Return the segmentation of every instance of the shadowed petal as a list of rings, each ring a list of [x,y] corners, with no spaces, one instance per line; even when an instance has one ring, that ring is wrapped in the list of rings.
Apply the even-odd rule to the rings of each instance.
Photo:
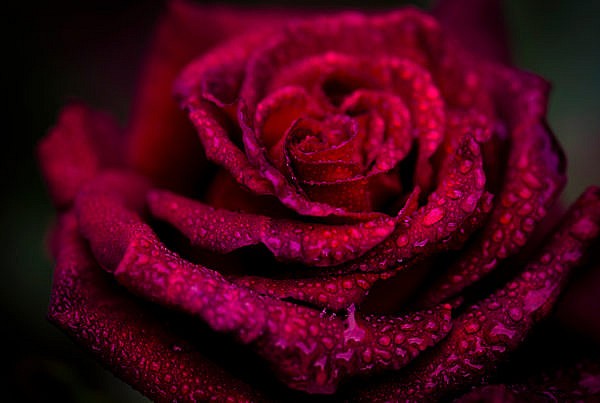
[[[109,116],[93,110],[82,104],[72,104],[62,110],[56,125],[38,146],[38,156],[44,177],[54,203],[60,208],[66,207],[72,203],[77,193],[82,186],[96,176],[100,169],[121,164],[121,155],[122,147],[119,129],[116,124]]]
[[[285,19],[282,14],[264,13],[224,7],[208,6],[186,0],[175,0],[168,2],[167,11],[159,23],[139,86],[129,131],[129,162],[138,170],[149,177],[157,184],[175,189],[188,189],[202,173],[202,148],[193,127],[172,96],[174,81],[184,66],[213,46],[233,36],[265,26],[281,24]]]
[[[495,61],[507,63],[510,59],[510,54],[508,48],[508,41],[502,4],[502,0],[438,0],[436,6],[433,10],[434,15],[439,19],[442,25],[446,29],[460,41],[462,45],[471,51],[479,55]]]
[[[483,171],[480,145],[471,132],[465,132],[461,137],[459,144],[454,153],[448,156],[448,167],[436,189],[429,197],[427,204],[405,219],[397,227],[393,234],[375,248],[370,251],[360,260],[346,264],[339,268],[342,273],[358,270],[372,272],[383,271],[398,266],[398,264],[420,255],[430,256],[434,253],[447,249],[450,238],[464,238],[481,225],[483,219],[491,209],[491,195],[484,190],[485,178]]]

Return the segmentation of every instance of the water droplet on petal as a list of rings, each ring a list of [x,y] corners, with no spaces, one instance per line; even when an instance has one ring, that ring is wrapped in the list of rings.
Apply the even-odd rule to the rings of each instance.
[[[523,317],[523,312],[520,308],[516,307],[513,307],[508,310],[508,314],[511,319],[516,322],[520,321]]]
[[[443,218],[444,214],[444,210],[441,208],[435,208],[426,213],[423,220],[424,225],[429,226],[430,226],[438,222]]]
[[[476,321],[471,321],[467,323],[464,328],[466,333],[471,334],[476,332],[480,330],[480,324]]]

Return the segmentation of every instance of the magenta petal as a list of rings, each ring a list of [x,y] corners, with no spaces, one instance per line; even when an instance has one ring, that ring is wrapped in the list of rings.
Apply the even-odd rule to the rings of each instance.
[[[457,403],[500,402],[531,402],[546,401],[565,402],[569,401],[588,402],[597,401],[600,396],[600,364],[592,359],[583,359],[578,362],[556,370],[544,370],[540,373],[523,382],[507,384],[497,384],[477,387],[454,401]]]
[[[54,203],[59,207],[63,208],[72,203],[77,193],[82,186],[96,176],[101,169],[120,164],[122,147],[119,129],[114,121],[108,116],[93,110],[81,104],[72,104],[62,110],[57,124],[38,146],[38,155],[42,171]]]
[[[246,288],[230,283],[218,273],[198,265],[191,264],[169,251],[151,235],[141,235],[131,242],[123,260],[115,272],[116,279],[133,292],[158,303],[198,316],[208,323],[214,330],[233,333],[242,343],[253,343],[257,352],[271,364],[279,377],[290,387],[314,393],[334,393],[339,381],[347,376],[389,368],[400,368],[412,360],[422,351],[438,342],[450,329],[450,305],[444,305],[429,311],[413,313],[402,317],[358,317],[351,306],[345,319],[321,315],[318,311],[257,294]],[[416,324],[424,322],[431,323],[425,327]]]
[[[442,177],[437,189],[429,196],[427,204],[409,216],[404,218],[392,235],[356,262],[350,262],[342,267],[340,271],[349,272],[358,270],[372,272],[387,270],[420,255],[429,256],[452,246],[450,239],[463,239],[482,224],[483,219],[491,209],[491,195],[484,190],[485,182],[480,145],[469,131],[462,138],[454,154],[449,156],[447,172]]]
[[[519,346],[535,324],[547,316],[565,285],[571,270],[582,262],[586,249],[600,236],[600,188],[589,188],[578,200],[570,210],[548,244],[543,248],[538,257],[529,264],[522,273],[504,287],[482,301],[472,306],[454,322],[454,326],[448,337],[425,359],[421,361],[397,382],[384,382],[361,394],[362,399],[384,398],[397,400],[412,399],[435,399],[470,385],[480,383],[485,375],[494,370],[500,361]]]
[[[514,92],[512,98],[504,94],[501,105],[513,119],[511,136],[512,144],[507,165],[504,174],[504,183],[493,211],[484,231],[464,253],[459,262],[449,267],[447,271],[427,292],[422,299],[433,305],[447,298],[456,295],[466,287],[472,284],[497,267],[502,260],[515,254],[526,244],[539,223],[544,218],[565,184],[565,171],[564,157],[556,145],[555,139],[543,120],[547,96],[547,91],[544,84],[534,77],[528,82],[522,77],[514,76],[502,71],[505,87],[511,83]],[[496,91],[506,91],[499,83]]]
[[[218,399],[225,401],[255,401],[265,399],[263,395],[230,374],[195,350],[189,343],[170,332],[163,322],[155,318],[142,306],[112,283],[97,266],[77,230],[77,223],[72,213],[61,217],[56,235],[59,248],[48,317],[80,344],[90,351],[119,377],[150,398],[159,401],[184,401]]]
[[[212,107],[205,102],[192,101],[188,101],[185,105],[188,111],[190,119],[194,125],[202,142],[207,158],[217,163],[227,169],[236,180],[258,194],[273,194],[272,185],[261,175],[260,171],[251,165],[242,151],[234,143],[228,136],[227,132],[224,128],[211,113]]]
[[[223,41],[245,32],[251,32],[266,25],[279,25],[287,19],[286,15],[267,12],[257,12],[229,7],[205,5],[187,0],[173,0],[168,2],[166,11],[157,27],[152,45],[141,78],[129,130],[128,162],[139,172],[151,178],[154,183],[172,189],[190,189],[203,172],[202,147],[192,126],[172,95],[175,80],[185,65]]]
[[[75,205],[75,211],[78,219],[80,232],[89,241],[91,250],[100,265],[106,270],[113,271],[121,260],[125,251],[133,236],[137,233],[147,233],[150,229],[142,220],[139,214],[143,211],[145,204],[145,199],[149,186],[146,180],[134,174],[125,174],[121,172],[108,172],[98,177],[87,185],[78,195]]]
[[[508,47],[508,36],[504,21],[503,4],[502,0],[440,0],[433,11],[443,26],[467,48],[478,55],[500,62],[508,62],[510,58]]]
[[[262,243],[278,258],[289,261],[295,261],[314,266],[329,266],[342,263],[359,257],[384,240],[394,230],[396,222],[394,218],[383,215],[375,220],[353,224],[341,225],[311,224],[298,221],[271,218],[264,216],[240,213],[219,209],[215,209],[202,203],[164,191],[154,191],[150,194],[149,203],[153,215],[172,224],[191,240],[192,244],[221,253],[225,253],[245,246]]]
[[[353,273],[345,275],[318,276],[310,278],[291,279],[276,279],[253,276],[248,276],[230,279],[235,283],[250,288],[258,293],[283,299],[288,298],[309,303],[317,307],[334,311],[339,311],[348,307],[353,304],[359,304],[366,296],[368,292],[376,281],[381,279],[385,273]]]

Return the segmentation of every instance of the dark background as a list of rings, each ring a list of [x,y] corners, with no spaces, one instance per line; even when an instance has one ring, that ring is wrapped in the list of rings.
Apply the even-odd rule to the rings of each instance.
[[[52,220],[53,212],[41,181],[33,155],[35,144],[54,122],[61,105],[74,98],[84,100],[98,108],[110,111],[125,123],[137,77],[154,23],[163,6],[162,2],[94,1],[60,1],[35,7],[28,2],[5,11],[2,36],[3,48],[3,106],[0,167],[3,193],[0,212],[1,277],[0,284],[0,317],[3,332],[2,365],[9,375],[0,377],[6,386],[0,384],[3,397],[17,401],[49,401],[55,398],[65,401],[89,402],[112,401],[146,401],[140,395],[105,371],[44,318],[51,284],[52,264],[43,245],[44,234]],[[563,197],[564,202],[571,202],[587,185],[600,183],[600,2],[594,0],[580,1],[558,0],[507,0],[505,9],[515,64],[538,73],[553,82],[549,120],[565,150],[569,163],[569,183]],[[369,0],[370,7],[393,7],[395,2]],[[360,1],[339,3],[326,2],[328,7],[355,7]],[[313,6],[324,2],[300,1],[293,4]]]

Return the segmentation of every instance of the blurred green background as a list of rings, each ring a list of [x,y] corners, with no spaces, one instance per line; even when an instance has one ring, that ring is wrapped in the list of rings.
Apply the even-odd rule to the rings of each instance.
[[[98,108],[111,111],[125,122],[136,79],[154,23],[163,6],[160,2],[112,1],[58,1],[34,8],[29,4],[17,5],[4,16],[12,20],[3,36],[9,56],[5,64],[9,72],[4,75],[4,97],[14,110],[5,111],[1,166],[4,194],[1,200],[2,288],[0,292],[0,313],[6,340],[4,358],[10,376],[2,378],[8,401],[34,401],[119,402],[146,401],[140,395],[105,371],[44,319],[51,284],[52,264],[44,248],[44,235],[53,218],[53,212],[41,181],[33,155],[35,144],[53,123],[60,106],[71,99],[83,99]],[[600,184],[600,1],[540,0],[510,0],[505,3],[506,15],[515,62],[518,66],[538,73],[554,83],[550,103],[549,121],[565,150],[569,164],[569,183],[562,199],[569,203],[589,184]],[[329,6],[356,7],[360,2],[325,3]],[[387,1],[369,1],[370,6],[391,6],[397,3]],[[294,5],[323,3],[300,1]]]

